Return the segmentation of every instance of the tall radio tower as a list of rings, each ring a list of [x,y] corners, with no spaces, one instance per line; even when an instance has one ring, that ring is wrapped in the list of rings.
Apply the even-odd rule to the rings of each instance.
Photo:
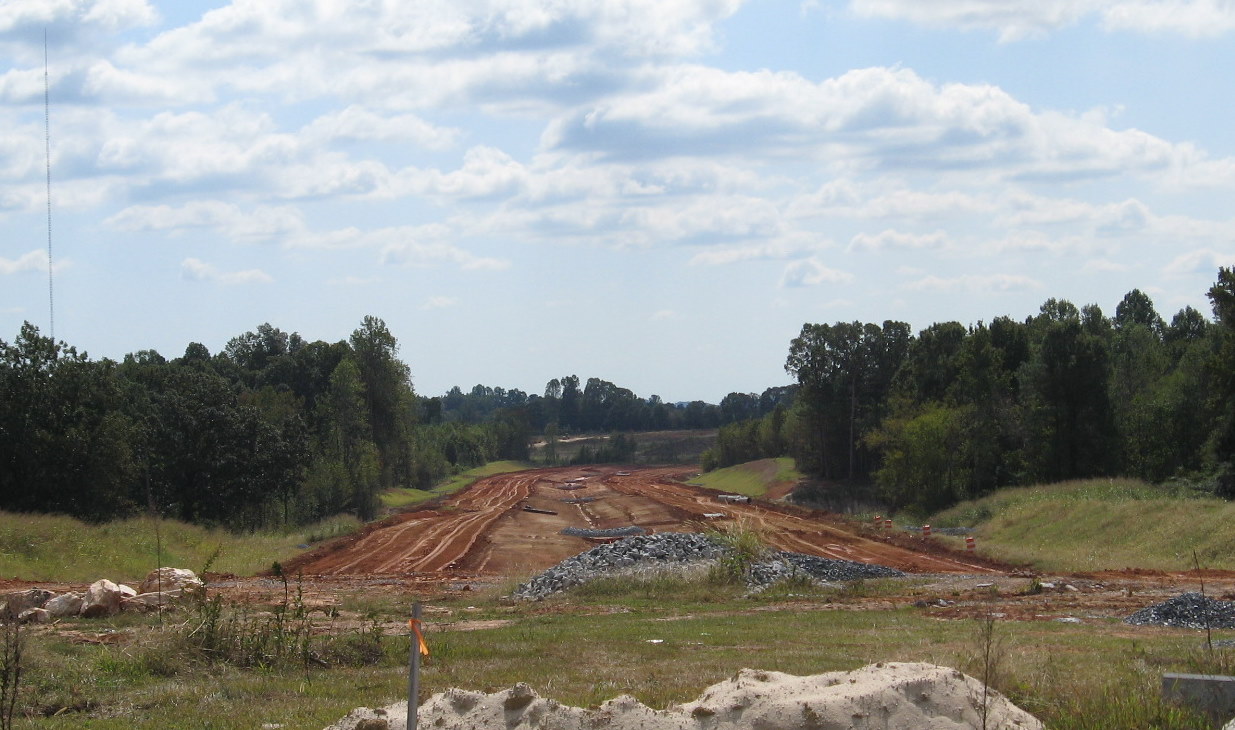
[[[51,165],[50,160],[50,118],[47,32],[45,28],[44,34],[45,128],[46,184],[47,214],[47,248],[48,272],[49,317],[50,321],[49,332],[54,345],[55,340],[54,297],[52,231]]]

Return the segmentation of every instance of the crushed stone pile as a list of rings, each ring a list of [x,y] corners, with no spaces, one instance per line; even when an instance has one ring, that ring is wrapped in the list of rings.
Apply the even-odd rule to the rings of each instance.
[[[719,558],[727,548],[706,535],[697,533],[658,533],[650,535],[636,536],[596,547],[561,562],[516,588],[512,594],[513,598],[537,600],[582,584],[601,576],[619,571],[692,565]],[[805,574],[813,580],[827,582],[902,576],[902,572],[883,566],[840,560],[834,560],[787,552],[774,552],[751,567],[747,585],[756,590],[788,577]]]
[[[892,730],[956,730],[986,727],[990,730],[1042,730],[1042,723],[993,690],[985,690],[981,682],[954,669],[923,663],[880,663],[849,672],[834,672],[802,677],[777,672],[743,669],[733,678],[708,687],[696,701],[655,711],[629,696],[622,696],[590,709],[568,706],[542,697],[524,683],[493,694],[455,689],[434,695],[418,711],[418,726],[440,730],[463,730],[467,728],[509,728],[521,730],[637,730],[747,730],[751,728],[777,728],[781,730],[869,729]],[[361,707],[325,730],[384,730],[406,727],[407,703],[398,703],[378,710]]]
[[[1187,592],[1164,602],[1143,608],[1125,619],[1125,623],[1132,625],[1154,625],[1198,629],[1206,628],[1208,619],[1208,628],[1235,629],[1235,602],[1213,599],[1196,592]]]
[[[818,582],[835,582],[904,576],[903,572],[886,566],[831,559],[791,552],[777,552],[769,559],[754,564],[751,568],[750,582],[754,588],[765,587],[782,580],[804,575]]]

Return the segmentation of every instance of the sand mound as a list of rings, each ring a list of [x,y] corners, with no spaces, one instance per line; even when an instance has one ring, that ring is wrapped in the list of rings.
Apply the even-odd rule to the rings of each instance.
[[[781,673],[744,669],[735,677],[707,688],[698,700],[662,711],[650,709],[630,696],[622,696],[590,709],[571,707],[540,697],[524,683],[493,694],[454,689],[435,695],[419,709],[418,726],[427,730],[462,730],[466,728],[502,728],[534,730],[637,730],[831,730],[875,728],[898,730],[944,730],[982,727],[983,684],[953,669],[922,663],[882,663],[855,670],[800,677]],[[993,690],[988,690],[986,727],[992,730],[1040,730],[1044,725]],[[359,709],[325,730],[382,730],[384,721],[393,730],[402,730],[406,723],[406,703],[399,703],[380,710]]]

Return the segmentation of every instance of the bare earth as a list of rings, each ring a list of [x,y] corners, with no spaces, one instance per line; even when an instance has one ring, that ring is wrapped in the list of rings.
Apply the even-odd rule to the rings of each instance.
[[[591,540],[559,534],[566,527],[603,529],[636,525],[652,532],[695,532],[726,521],[738,520],[761,533],[775,548],[820,556],[880,564],[914,573],[1004,573],[1004,567],[922,541],[905,540],[901,543],[859,535],[852,526],[834,517],[766,502],[732,504],[719,502],[714,491],[682,484],[692,473],[680,467],[638,469],[620,477],[616,467],[542,469],[494,476],[482,480],[437,508],[401,514],[370,527],[362,533],[307,554],[285,566],[309,576],[432,574],[439,581],[458,581],[486,577],[524,576],[539,572],[596,544]],[[566,503],[582,498],[595,498],[590,502]]]

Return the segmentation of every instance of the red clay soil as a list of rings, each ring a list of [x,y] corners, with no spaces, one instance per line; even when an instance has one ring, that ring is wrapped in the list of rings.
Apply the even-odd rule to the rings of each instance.
[[[592,540],[560,534],[565,527],[602,529],[635,525],[652,532],[696,532],[727,521],[740,520],[778,549],[889,566],[913,573],[1006,573],[1011,569],[925,542],[898,544],[890,539],[863,535],[851,525],[831,515],[759,501],[749,504],[721,503],[714,491],[682,484],[694,472],[680,467],[634,469],[619,477],[617,467],[571,467],[525,471],[488,477],[434,507],[397,515],[293,560],[284,568],[307,576],[416,575],[425,580],[456,581],[478,577],[525,576],[547,568],[596,544]]]

